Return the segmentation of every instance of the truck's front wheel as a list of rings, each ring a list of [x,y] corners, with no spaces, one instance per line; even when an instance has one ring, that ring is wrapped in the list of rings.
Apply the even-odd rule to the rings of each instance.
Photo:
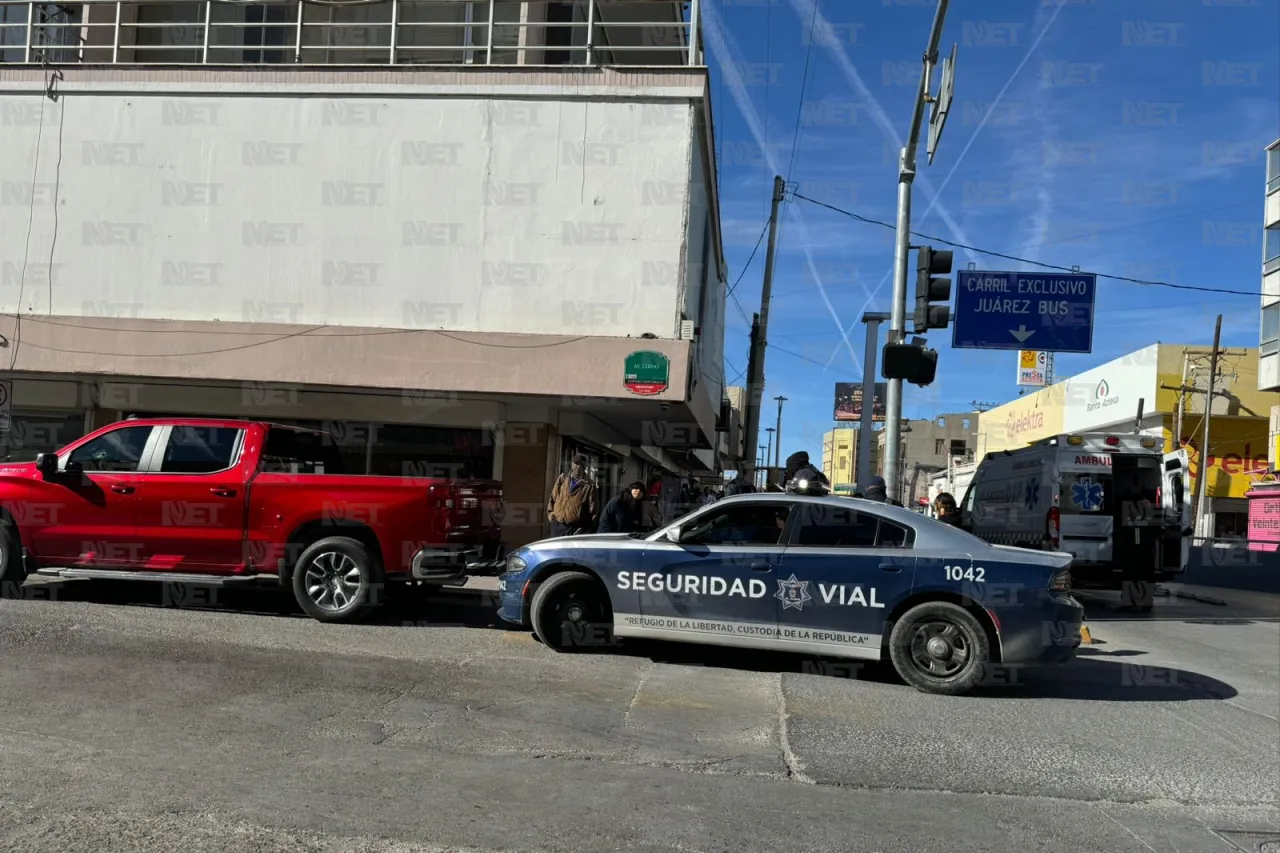
[[[328,537],[312,544],[304,550],[294,567],[292,584],[296,600],[308,615],[323,622],[354,622],[365,617],[377,606],[383,574],[366,547],[358,540],[346,537]]]

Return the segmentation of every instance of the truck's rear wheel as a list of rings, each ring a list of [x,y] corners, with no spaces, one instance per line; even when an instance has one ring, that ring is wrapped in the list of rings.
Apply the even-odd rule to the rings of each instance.
[[[21,588],[26,578],[25,568],[22,561],[22,554],[17,539],[7,520],[0,521],[0,598],[22,598]]]
[[[941,601],[929,601],[916,606],[903,615],[893,627],[889,644],[890,657],[896,671],[909,684],[922,692],[945,695],[962,695],[983,681],[990,656],[990,643],[982,626],[974,616],[959,605]]]
[[[363,543],[348,537],[330,537],[314,542],[303,551],[294,567],[292,585],[296,600],[308,615],[322,622],[354,622],[366,617],[380,602],[383,579],[380,568]]]

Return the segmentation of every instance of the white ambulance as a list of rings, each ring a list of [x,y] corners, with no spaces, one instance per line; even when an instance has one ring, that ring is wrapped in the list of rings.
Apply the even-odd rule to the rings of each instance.
[[[1164,454],[1159,439],[1147,435],[1093,433],[1056,435],[1020,449],[989,453],[981,460],[961,504],[961,527],[992,543],[1072,553],[1071,573],[1073,586],[1122,590],[1125,604],[1150,611],[1155,582],[1177,579],[1187,567],[1191,532],[1188,462],[1185,450]]]

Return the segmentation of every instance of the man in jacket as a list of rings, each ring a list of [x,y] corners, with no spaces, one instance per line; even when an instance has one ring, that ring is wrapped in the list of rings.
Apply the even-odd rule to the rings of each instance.
[[[637,481],[631,483],[619,494],[606,503],[601,514],[598,530],[599,533],[631,533],[644,529],[643,506],[644,506],[645,490],[642,482]]]
[[[568,536],[594,530],[599,516],[599,504],[598,487],[586,475],[587,457],[578,454],[573,460],[568,472],[561,474],[554,483],[548,501],[547,509],[553,536]]]

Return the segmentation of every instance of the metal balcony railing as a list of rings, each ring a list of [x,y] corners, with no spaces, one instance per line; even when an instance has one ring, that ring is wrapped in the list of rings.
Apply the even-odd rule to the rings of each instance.
[[[0,0],[0,64],[261,65],[361,65],[703,66],[698,0],[349,0],[84,0],[78,3],[47,3]]]

